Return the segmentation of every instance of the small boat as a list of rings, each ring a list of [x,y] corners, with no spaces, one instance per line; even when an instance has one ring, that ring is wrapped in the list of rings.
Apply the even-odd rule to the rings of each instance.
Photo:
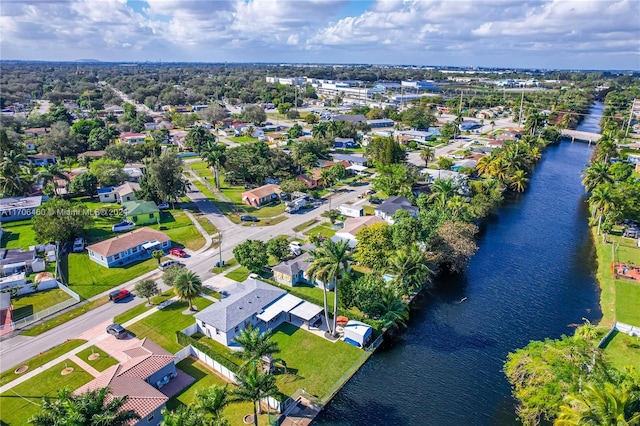
[[[463,297],[460,301],[459,303],[465,302],[468,298],[469,297]]]
[[[119,223],[112,226],[112,231],[115,232],[124,232],[134,228],[137,225],[133,222],[129,222],[126,221]]]

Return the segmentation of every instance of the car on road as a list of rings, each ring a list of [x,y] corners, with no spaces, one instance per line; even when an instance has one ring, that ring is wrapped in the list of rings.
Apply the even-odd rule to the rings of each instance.
[[[73,252],[80,252],[84,250],[84,242],[83,238],[79,237],[74,240],[73,248]]]
[[[125,338],[128,334],[127,330],[119,324],[115,323],[108,326],[107,325],[106,331],[107,333],[116,337],[116,339],[121,339]]]
[[[130,291],[125,289],[121,289],[119,290],[115,290],[109,293],[109,300],[111,300],[115,302],[125,299],[132,295]]]
[[[170,254],[180,258],[183,258],[187,256],[187,253],[181,248],[176,248],[171,248],[169,251]]]
[[[163,210],[168,210],[169,208],[170,207],[168,202],[164,202],[158,205],[158,209]]]
[[[184,267],[185,265],[176,260],[168,260],[161,262],[158,266],[160,270],[164,271],[164,270],[173,266],[175,266]]]
[[[248,215],[242,215],[244,216],[240,216],[240,220],[244,222],[258,222],[259,220],[257,217]]]

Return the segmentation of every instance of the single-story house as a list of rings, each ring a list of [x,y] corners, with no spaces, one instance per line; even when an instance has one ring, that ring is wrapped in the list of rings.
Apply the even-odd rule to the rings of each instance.
[[[0,199],[0,222],[8,222],[18,220],[28,219],[32,217],[36,214],[36,210],[42,203],[44,201],[43,196],[34,196],[30,197],[24,197],[6,198]]]
[[[336,137],[334,140],[334,147],[337,148],[353,148],[355,144],[353,138],[344,138]]]
[[[92,160],[98,159],[104,156],[105,152],[104,150],[98,150],[94,151],[86,151],[78,154],[76,158],[81,159],[84,157],[86,157]]]
[[[50,130],[50,128],[30,128],[25,130],[25,135],[28,137],[38,137],[46,135]]]
[[[143,174],[143,172],[141,168],[135,167],[130,167],[124,166],[123,171],[129,175],[129,181],[137,183],[139,179]]]
[[[343,340],[348,343],[361,348],[365,346],[372,337],[372,327],[366,324],[359,321],[353,320],[349,320],[344,327],[344,333]]]
[[[332,120],[335,121],[342,121],[356,123],[364,123],[368,122],[365,116],[361,114],[351,115],[344,114],[341,114],[333,116]]]
[[[108,268],[120,266],[139,260],[151,258],[152,251],[162,249],[168,249],[171,245],[171,239],[164,233],[148,227],[143,227],[122,235],[91,245],[87,247],[90,259],[95,262]]]
[[[333,161],[326,161],[322,162],[321,167],[323,169],[329,168],[337,164],[341,164],[342,165],[346,168],[352,165],[348,162],[344,160],[335,160]]]
[[[399,210],[405,210],[412,214],[412,216],[417,217],[419,209],[413,205],[407,198],[398,196],[388,198],[382,203],[374,209],[374,214],[390,224],[394,224],[393,215]]]
[[[131,132],[127,133],[123,133],[118,137],[118,141],[121,143],[132,144],[137,144],[144,143],[146,139],[146,134],[142,133],[134,133]]]
[[[105,387],[109,388],[111,392],[108,398],[127,397],[122,409],[134,411],[141,417],[127,424],[134,426],[161,425],[163,418],[162,411],[169,398],[159,390],[178,374],[175,365],[175,356],[148,339],[144,338],[123,351],[129,359],[123,363],[114,365],[103,371],[98,377],[76,390],[74,394],[80,394]]]
[[[465,159],[460,161],[456,161],[452,167],[451,168],[452,171],[458,171],[462,168],[475,168],[477,164],[477,161],[472,159]]]
[[[367,166],[367,160],[366,158],[362,156],[342,154],[334,154],[333,157],[334,161],[345,161],[351,164],[359,165],[363,166]]]
[[[257,188],[243,192],[241,195],[242,202],[255,207],[259,207],[266,204],[279,200],[279,195],[281,192],[280,186],[273,184],[268,184]]]
[[[155,202],[151,201],[128,201],[121,204],[126,212],[125,215],[127,221],[133,222],[138,225],[159,223],[160,219],[160,211]]]
[[[317,168],[313,168],[311,176],[306,175],[308,174],[303,174],[296,176],[296,179],[302,181],[306,185],[308,189],[314,189],[323,186],[323,183],[321,179],[321,169]]]
[[[361,217],[351,217],[346,219],[344,223],[344,227],[333,236],[332,240],[336,242],[340,240],[346,240],[351,248],[355,247],[357,243],[356,235],[359,230],[375,223],[381,223],[385,220],[377,216],[363,216]]]
[[[304,253],[290,260],[286,260],[275,266],[272,269],[274,280],[282,284],[293,286],[300,283],[305,284],[309,283],[305,275],[306,271],[311,264],[309,261],[309,254]]]
[[[323,308],[292,295],[281,289],[256,279],[248,279],[228,289],[229,296],[195,314],[197,331],[230,348],[241,349],[234,341],[240,330],[251,325],[263,332],[276,327],[286,321],[298,326],[306,325],[308,327],[320,317]]]
[[[14,249],[0,249],[0,275],[3,276],[14,274],[26,271],[29,273],[32,272],[42,272],[45,268],[45,260],[37,256],[35,250],[24,250],[16,248]]]
[[[33,140],[25,140],[24,143],[25,149],[28,151],[35,151],[36,149],[35,141]]]
[[[38,154],[28,155],[27,158],[30,163],[38,167],[52,164],[56,164],[57,160],[55,156],[48,154],[40,153]]]
[[[126,182],[121,185],[114,187],[108,187],[100,188],[97,192],[100,202],[107,203],[111,203],[115,202],[122,203],[132,201],[136,201],[135,191],[141,190],[139,184],[134,182]]]
[[[367,120],[367,125],[368,123],[371,128],[379,128],[394,127],[396,123],[392,120],[387,118],[382,118],[384,119],[377,119]]]
[[[458,172],[450,170],[431,169],[427,168],[420,169],[420,172],[426,179],[427,183],[433,183],[437,179],[452,179],[455,181],[459,181],[466,180],[466,176]]]
[[[110,115],[113,115],[118,116],[123,115],[125,111],[122,107],[113,105],[109,105],[111,106],[105,106],[105,112]]]

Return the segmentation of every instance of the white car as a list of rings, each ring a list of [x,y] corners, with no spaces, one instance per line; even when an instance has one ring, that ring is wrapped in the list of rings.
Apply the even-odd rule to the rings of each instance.
[[[299,255],[300,254],[302,249],[302,245],[300,242],[294,241],[289,244],[289,248],[292,254],[297,255]]]
[[[167,260],[160,263],[158,267],[159,267],[159,269],[163,271],[168,268],[174,266],[178,266],[182,267],[186,266],[177,260],[170,259],[172,260]]]
[[[163,210],[168,210],[170,207],[168,202],[165,202],[158,205],[158,209]]]

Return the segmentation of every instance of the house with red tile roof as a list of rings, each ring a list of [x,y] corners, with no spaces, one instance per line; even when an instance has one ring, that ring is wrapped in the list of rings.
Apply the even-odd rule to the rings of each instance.
[[[118,141],[121,143],[131,144],[135,144],[144,143],[146,139],[146,134],[142,133],[123,133],[118,137]]]
[[[131,421],[128,425],[135,426],[160,425],[163,419],[161,412],[169,398],[159,390],[177,376],[177,371],[175,365],[175,356],[148,339],[138,340],[123,352],[129,358],[125,362],[108,368],[101,375],[78,389],[74,393],[79,394],[107,387],[111,390],[107,403],[113,398],[128,396],[122,408],[127,411],[131,410],[139,415],[141,419]]]
[[[310,174],[301,174],[297,176],[296,175],[296,179],[302,182],[306,185],[308,189],[314,189],[323,186],[323,183],[321,177],[321,169],[315,167]]]
[[[279,200],[279,195],[281,192],[280,186],[273,184],[268,184],[257,188],[243,192],[241,195],[242,201],[244,203],[255,207],[259,207],[266,204]]]

